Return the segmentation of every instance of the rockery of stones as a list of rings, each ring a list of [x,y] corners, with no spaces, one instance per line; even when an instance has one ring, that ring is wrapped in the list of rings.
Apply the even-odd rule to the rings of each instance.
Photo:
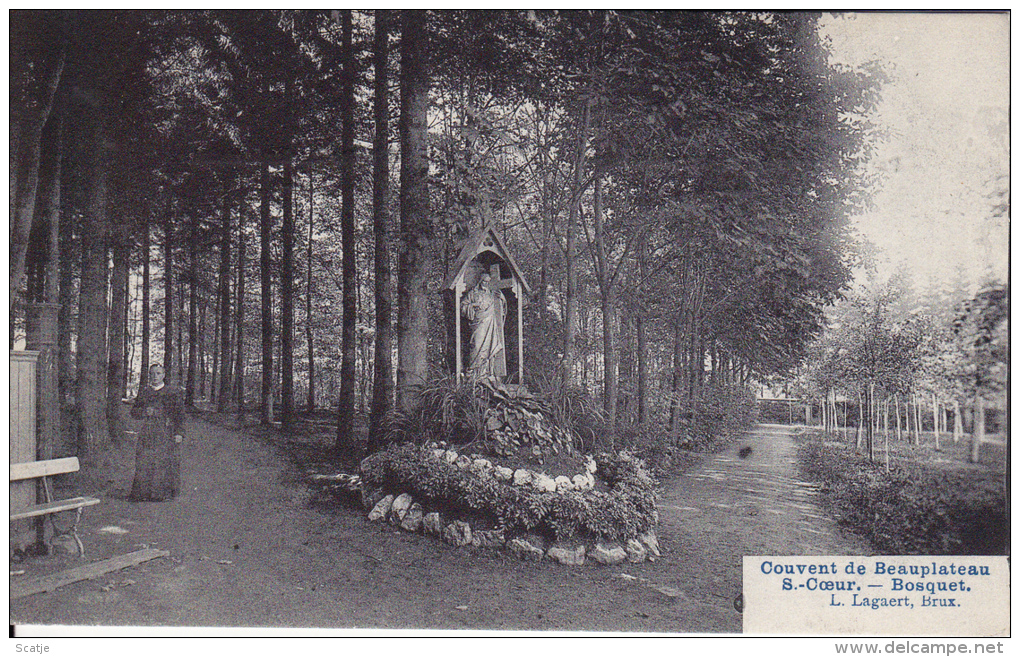
[[[554,477],[528,468],[513,469],[498,465],[476,454],[468,455],[435,443],[424,446],[397,444],[362,461],[361,474],[321,477],[330,487],[357,494],[371,521],[389,522],[408,532],[423,532],[458,547],[506,549],[524,559],[550,559],[567,565],[582,565],[589,559],[608,565],[628,560],[635,563],[660,557],[655,528],[658,520],[653,489],[654,483],[642,462],[625,452],[584,457],[584,472]]]

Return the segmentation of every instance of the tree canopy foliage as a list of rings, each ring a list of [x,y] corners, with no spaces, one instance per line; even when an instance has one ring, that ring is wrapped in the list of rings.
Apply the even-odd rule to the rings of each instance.
[[[812,14],[766,12],[440,11],[366,12],[210,11],[16,12],[12,15],[12,246],[25,245],[35,205],[40,152],[60,155],[61,302],[79,310],[61,320],[60,331],[111,355],[93,362],[78,352],[78,393],[62,389],[66,406],[82,417],[115,361],[134,385],[142,342],[189,391],[189,397],[258,407],[263,422],[293,418],[296,389],[311,389],[308,404],[340,405],[340,434],[348,434],[382,379],[396,384],[372,405],[377,418],[397,401],[409,407],[425,373],[445,367],[442,303],[435,291],[468,233],[494,225],[536,285],[525,311],[526,384],[554,381],[602,393],[614,422],[666,422],[694,403],[706,381],[735,384],[788,372],[800,363],[823,326],[823,308],[844,295],[854,264],[848,216],[866,203],[864,167],[873,134],[866,118],[881,82],[876,73],[831,69]],[[395,335],[380,337],[396,359],[374,358],[380,317],[387,323],[393,298]],[[47,301],[22,285],[25,259],[12,258],[11,289],[30,302]],[[151,307],[142,307],[140,271],[151,265],[157,287]],[[108,281],[101,266],[110,248],[124,273]],[[62,139],[44,140],[42,127],[57,121],[68,127]],[[126,290],[123,308],[106,304],[109,286]],[[156,318],[148,335],[135,322],[143,313]],[[108,323],[124,341],[101,344]],[[47,261],[47,251],[29,251],[28,263]],[[97,434],[84,419],[80,435]]]

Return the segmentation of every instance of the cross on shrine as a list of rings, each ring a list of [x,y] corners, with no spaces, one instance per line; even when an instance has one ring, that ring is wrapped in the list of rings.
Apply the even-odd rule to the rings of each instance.
[[[499,262],[494,264],[489,267],[489,273],[493,281],[498,281],[498,285],[500,289],[509,290],[515,290],[515,280],[512,278],[501,278],[500,266]]]

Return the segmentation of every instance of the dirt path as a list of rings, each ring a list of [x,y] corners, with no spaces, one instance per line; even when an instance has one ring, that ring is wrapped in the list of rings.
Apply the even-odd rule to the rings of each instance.
[[[740,590],[743,555],[813,555],[872,554],[873,550],[865,540],[841,531],[821,506],[816,485],[800,480],[796,446],[791,428],[778,425],[759,425],[756,429],[724,451],[708,458],[677,480],[660,495],[660,534],[675,539],[674,549],[704,566],[703,577],[692,579],[695,594],[712,581],[725,583],[725,589],[735,596]],[[750,451],[742,459],[739,453],[749,447]]]
[[[740,632],[740,617],[731,604],[740,584],[739,554],[800,552],[829,553],[861,551],[820,532],[829,525],[793,481],[792,442],[755,433],[753,458],[741,462],[730,451],[710,458],[663,493],[660,534],[664,556],[655,564],[570,568],[551,563],[524,563],[502,552],[455,549],[434,540],[374,524],[347,508],[325,510],[311,506],[302,477],[278,447],[254,436],[253,430],[234,430],[192,418],[185,444],[184,494],[168,503],[133,504],[125,500],[130,483],[132,445],[121,447],[122,474],[100,505],[87,510],[81,530],[89,561],[126,553],[145,545],[168,550],[171,556],[92,580],[11,602],[12,624],[319,627],[330,628],[431,628],[509,630],[601,630],[671,632]],[[16,566],[28,577],[76,565],[69,557],[45,557]]]

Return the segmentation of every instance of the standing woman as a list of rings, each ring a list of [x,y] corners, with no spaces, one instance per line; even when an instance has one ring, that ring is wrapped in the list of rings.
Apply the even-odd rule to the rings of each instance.
[[[135,474],[129,500],[134,501],[164,501],[175,497],[180,489],[180,452],[184,434],[184,406],[181,392],[177,387],[165,385],[165,369],[156,363],[149,368],[149,386],[139,392],[131,411],[131,418],[144,420],[137,442]]]

